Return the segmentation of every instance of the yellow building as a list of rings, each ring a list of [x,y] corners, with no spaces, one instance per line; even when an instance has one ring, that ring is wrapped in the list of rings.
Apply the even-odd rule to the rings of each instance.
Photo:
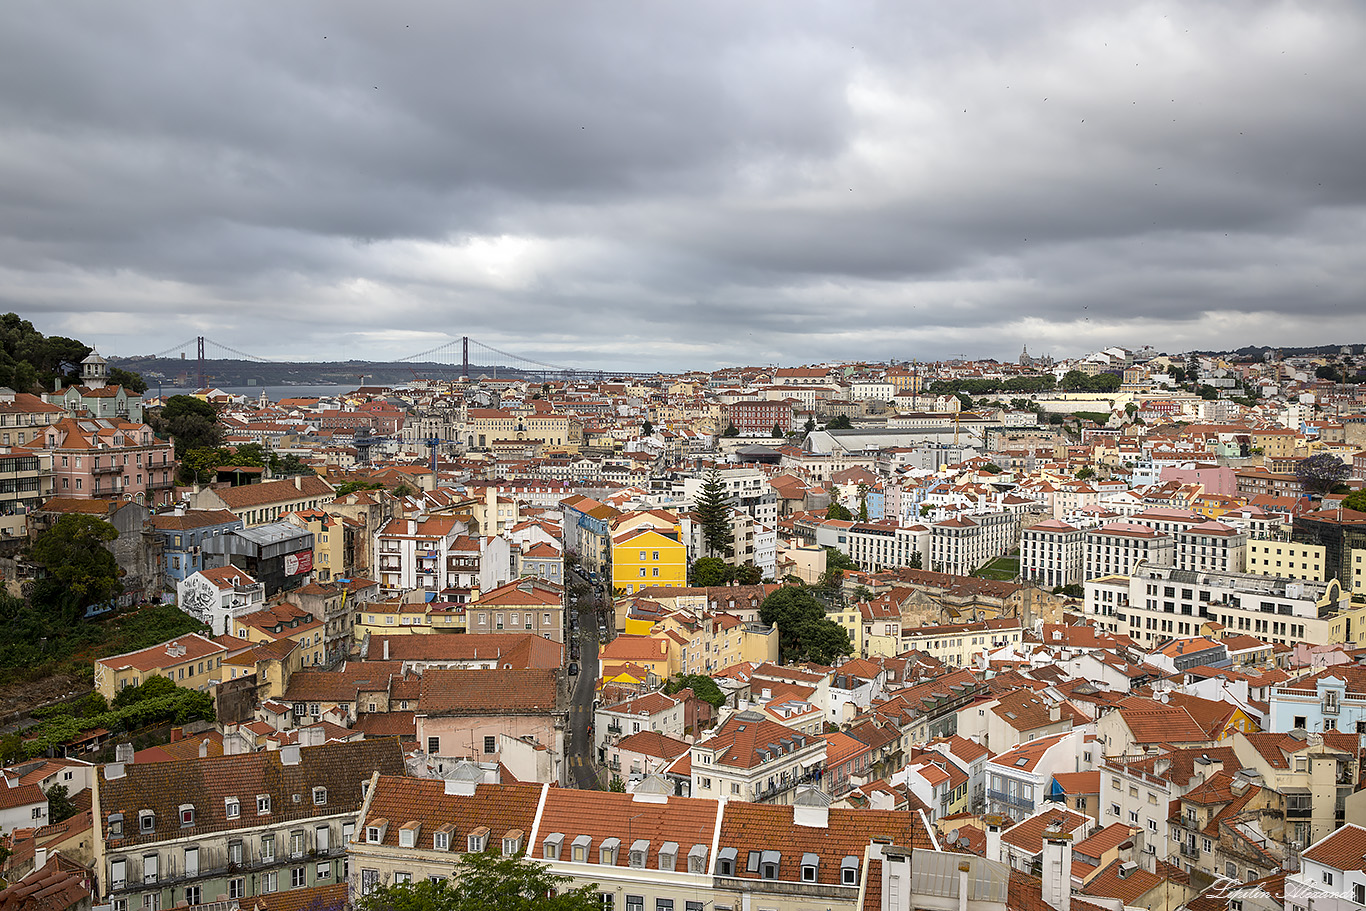
[[[1248,540],[1247,545],[1246,572],[1250,574],[1320,582],[1324,582],[1325,546],[1274,540]],[[1353,555],[1361,553],[1355,550]]]
[[[1366,594],[1366,549],[1352,549],[1349,556],[1350,570],[1350,580],[1340,580],[1343,584],[1348,586],[1353,594]]]
[[[345,537],[342,527],[342,518],[330,515],[320,508],[299,510],[286,514],[283,519],[310,532],[314,537],[313,560],[313,571],[316,581],[328,582],[334,578],[346,578],[354,569],[345,565]]]
[[[978,653],[1008,646],[1020,648],[1022,632],[1019,621],[1011,618],[913,628],[903,628],[901,632],[901,652],[916,648],[954,667],[970,667]]]
[[[267,644],[285,640],[294,641],[297,645],[298,660],[304,666],[318,666],[323,664],[326,648],[323,642],[324,621],[288,602],[281,602],[230,620],[232,633],[236,637],[255,644]]]
[[[623,515],[614,523],[611,542],[612,587],[628,594],[650,587],[685,587],[687,583],[687,556],[678,519],[661,510]]]
[[[1349,608],[1336,614],[1330,621],[1329,641],[1355,647],[1366,646],[1366,604],[1352,602]]]
[[[1300,439],[1299,434],[1295,431],[1284,428],[1261,428],[1250,430],[1251,444],[1254,449],[1261,449],[1264,459],[1289,458],[1293,456]]]
[[[663,636],[636,636],[620,635],[599,647],[599,660],[602,667],[633,665],[656,676],[659,680],[665,680],[678,673],[677,655]]]
[[[466,626],[466,614],[463,606],[451,604],[406,602],[401,598],[386,601],[365,603],[357,614],[357,620],[352,631],[357,642],[363,641],[366,635],[393,635],[465,632]]]
[[[180,686],[205,692],[222,680],[221,665],[227,651],[225,647],[199,634],[190,634],[144,649],[120,655],[96,659],[94,672],[96,690],[110,701],[123,687],[139,685],[149,677],[165,676]]]

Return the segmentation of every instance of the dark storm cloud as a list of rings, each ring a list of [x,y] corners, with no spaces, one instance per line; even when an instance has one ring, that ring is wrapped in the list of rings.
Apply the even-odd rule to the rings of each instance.
[[[198,333],[265,356],[402,357],[461,333],[556,364],[671,367],[855,357],[1013,356],[1022,344],[1066,356],[1111,343],[1164,347],[1364,339],[1366,282],[1357,266],[1366,190],[1358,152],[1365,140],[1366,71],[1355,63],[1366,29],[1355,7],[1310,5],[881,4],[877,3],[16,4],[0,37],[0,305],[120,355],[154,351]]]

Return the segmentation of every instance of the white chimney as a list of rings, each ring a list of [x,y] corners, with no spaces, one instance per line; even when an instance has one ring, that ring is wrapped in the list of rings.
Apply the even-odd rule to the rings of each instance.
[[[1056,911],[1070,911],[1072,853],[1071,835],[1063,832],[1059,829],[1049,829],[1045,834],[1042,855],[1042,899]]]
[[[959,862],[958,869],[959,874],[957,911],[968,911],[968,904],[971,879],[970,874],[971,866],[970,862],[966,861]]]
[[[387,661],[390,659],[390,646],[389,639],[386,637],[383,641],[383,659]]]
[[[199,758],[205,758],[208,756],[210,740],[204,738],[199,745]]]
[[[983,818],[986,825],[986,850],[985,855],[987,859],[998,863],[1002,862],[1002,847],[1001,840],[1003,820],[998,816],[993,815]]]
[[[115,762],[122,764],[131,764],[135,762],[133,744],[125,742],[116,745],[115,752]]]
[[[283,765],[293,766],[299,764],[300,760],[300,747],[296,744],[291,744],[280,747],[280,760]]]

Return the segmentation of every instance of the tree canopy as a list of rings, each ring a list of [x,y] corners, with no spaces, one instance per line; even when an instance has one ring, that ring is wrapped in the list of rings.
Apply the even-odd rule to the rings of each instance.
[[[60,377],[68,383],[79,381],[79,363],[92,351],[90,347],[77,340],[58,336],[45,336],[28,321],[11,312],[0,316],[0,385],[7,386],[19,392],[32,392],[39,388],[51,390],[54,379]]]
[[[1349,466],[1336,456],[1329,453],[1319,453],[1300,461],[1295,467],[1295,473],[1305,492],[1315,496],[1321,496],[1331,490],[1334,485],[1346,479],[1350,474],[1351,470]]]
[[[109,379],[111,383],[122,386],[130,392],[141,394],[147,390],[148,384],[140,374],[117,367],[111,367],[109,371]]]
[[[848,415],[840,414],[830,419],[825,425],[825,429],[830,430],[852,429],[852,423]]]
[[[845,521],[851,521],[853,517],[851,513],[847,508],[833,498],[827,509],[826,519]]]
[[[190,395],[176,395],[171,397],[162,408],[148,414],[147,420],[159,436],[168,436],[174,441],[176,457],[182,460],[192,449],[216,449],[222,441],[223,435],[216,406]]]
[[[504,856],[489,852],[460,854],[455,875],[450,879],[424,879],[416,882],[378,887],[357,901],[358,911],[503,911],[602,911],[596,883],[567,889],[570,877],[549,873],[547,865],[528,860],[523,856]]]
[[[104,545],[118,538],[118,531],[109,523],[89,515],[65,514],[35,540],[31,548],[31,559],[46,572],[34,585],[32,597],[35,603],[56,609],[70,621],[79,618],[87,607],[108,602],[123,591],[116,559]]]
[[[696,587],[707,587],[724,585],[734,578],[734,569],[721,558],[711,557],[704,557],[695,560],[689,570],[689,585]]]
[[[712,469],[707,473],[698,495],[694,510],[701,525],[705,552],[707,556],[720,555],[729,556],[733,553],[732,532],[729,503],[725,488],[716,470]]]
[[[665,695],[672,695],[686,688],[690,688],[697,697],[718,709],[724,705],[726,700],[725,695],[710,676],[698,674],[680,674],[666,681],[664,688]]]
[[[852,654],[852,646],[847,632],[839,625],[825,616],[823,605],[802,586],[784,586],[768,596],[760,607],[760,618],[764,623],[777,626],[779,633],[780,660],[784,663],[811,661],[824,665],[832,664],[838,657]]]
[[[1343,507],[1349,509],[1360,512],[1366,512],[1366,489],[1353,491],[1343,499],[1342,503]]]

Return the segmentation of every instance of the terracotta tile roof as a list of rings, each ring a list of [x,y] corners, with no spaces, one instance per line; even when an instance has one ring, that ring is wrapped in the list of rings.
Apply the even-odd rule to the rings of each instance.
[[[1366,871],[1366,828],[1356,824],[1347,824],[1314,844],[1303,852],[1302,856],[1311,860],[1342,871]]]
[[[181,531],[213,526],[240,523],[240,519],[229,510],[186,510],[180,515],[168,513],[152,516],[148,521],[155,529],[166,531]]]
[[[1060,722],[1063,717],[1059,709],[1059,719],[1054,719],[1051,714],[1054,706],[1045,699],[1029,691],[1019,690],[1002,695],[998,700],[998,705],[991,710],[998,718],[1017,731],[1026,732]]]
[[[587,861],[598,864],[600,858],[598,848],[606,838],[619,838],[620,848],[614,859],[616,866],[629,866],[631,846],[638,841],[648,841],[644,864],[646,868],[658,869],[659,848],[670,841],[677,845],[676,869],[687,871],[687,854],[698,844],[706,847],[708,865],[712,860],[710,849],[717,821],[718,801],[704,799],[671,797],[664,803],[637,801],[632,795],[553,788],[548,792],[537,836],[542,843],[552,833],[564,835],[564,849],[567,856],[574,840],[585,835],[591,839]],[[542,856],[542,844],[531,846],[532,857]]]
[[[1060,807],[1047,809],[1025,819],[1001,834],[1002,842],[1009,844],[1031,855],[1039,854],[1043,849],[1043,835],[1050,826],[1059,825],[1065,833],[1073,833],[1090,825],[1092,821],[1089,816]]]
[[[331,498],[334,489],[324,480],[314,474],[297,478],[298,487],[294,478],[223,488],[215,488],[216,493],[229,509],[235,510],[319,497]]]
[[[225,652],[225,648],[212,640],[198,634],[192,633],[158,645],[121,655],[98,659],[104,666],[115,670],[132,669],[145,672],[172,664],[179,664],[204,658]],[[181,649],[185,650],[181,654],[173,654]]]
[[[1130,698],[1120,704],[1118,711],[1131,732],[1136,743],[1143,744],[1172,743],[1201,743],[1211,739],[1209,735],[1184,708],[1155,701],[1150,699]]]
[[[1136,905],[1141,897],[1161,886],[1166,881],[1164,877],[1137,867],[1126,867],[1121,859],[1117,858],[1108,864],[1083,887],[1082,893],[1098,897],[1120,899],[1127,905]]]
[[[259,911],[334,911],[348,906],[348,885],[345,881],[329,885],[312,887],[272,893],[252,899],[253,907]]]
[[[708,737],[694,745],[715,751],[715,764],[735,768],[749,769],[764,762],[761,751],[768,750],[774,745],[782,746],[782,741],[788,741],[788,749],[802,750],[820,739],[797,733],[778,723],[752,712],[743,712],[732,716],[718,729]]]
[[[657,731],[641,731],[625,737],[618,742],[616,749],[666,759],[673,759],[689,751],[689,744],[667,736]]]
[[[1101,858],[1104,853],[1126,841],[1136,833],[1137,829],[1122,823],[1114,823],[1094,832],[1086,838],[1074,844],[1073,848],[1074,854],[1080,854],[1093,858]]]
[[[600,708],[599,711],[622,714],[639,715],[653,715],[674,708],[679,704],[679,700],[657,691],[622,702]]]
[[[559,672],[555,669],[428,669],[422,676],[418,713],[424,715],[464,715],[543,714],[564,711],[560,699]]]
[[[12,787],[0,786],[0,810],[9,809],[37,804],[43,804],[47,803],[47,797],[37,783],[32,784],[20,784]]]
[[[287,702],[354,702],[361,691],[387,691],[390,685],[391,678],[402,675],[402,663],[397,661],[348,663],[341,671],[304,670],[296,672],[290,678],[288,687],[281,700]]]
[[[725,805],[719,843],[720,849],[733,848],[737,853],[735,875],[737,879],[758,880],[762,871],[747,869],[749,852],[777,851],[779,858],[778,879],[799,883],[803,854],[818,855],[817,882],[831,885],[839,883],[841,862],[847,856],[857,857],[861,863],[867,845],[875,838],[890,840],[893,844],[908,848],[933,849],[933,842],[920,814],[901,811],[830,808],[827,828],[808,827],[794,824],[794,806],[730,802]]]
[[[404,661],[437,661],[468,662],[496,660],[498,666],[549,668],[559,667],[562,662],[562,645],[532,633],[488,633],[473,635],[415,635],[371,636],[365,658],[370,661],[382,659],[387,642],[389,660]]]
[[[109,813],[123,813],[124,837],[108,839],[112,851],[167,838],[173,831],[178,837],[260,826],[265,818],[276,824],[317,815],[311,795],[314,787],[326,787],[327,813],[357,812],[361,804],[361,785],[373,771],[402,775],[405,763],[396,739],[381,739],[301,748],[298,764],[284,765],[281,752],[274,751],[126,766],[124,777],[109,780],[107,765],[99,782],[102,818],[96,823],[107,828]],[[139,833],[139,811],[154,811],[156,831],[146,835]],[[180,826],[178,806],[194,804],[195,824],[189,827]],[[257,795],[270,795],[269,817],[257,815]],[[227,817],[226,798],[238,799],[241,811],[237,818]]]
[[[379,778],[365,824],[381,819],[389,821],[381,843],[394,849],[398,846],[399,828],[410,822],[420,823],[422,827],[417,838],[416,847],[422,850],[433,850],[433,833],[450,822],[456,826],[451,835],[451,850],[461,852],[466,848],[468,835],[475,829],[486,827],[491,831],[486,849],[496,852],[501,851],[501,839],[505,833],[520,829],[526,839],[530,837],[543,786],[538,784],[478,784],[473,795],[446,794],[444,780],[406,778],[391,774]],[[602,792],[583,792],[602,799]],[[358,836],[364,838],[364,826],[359,826]]]

